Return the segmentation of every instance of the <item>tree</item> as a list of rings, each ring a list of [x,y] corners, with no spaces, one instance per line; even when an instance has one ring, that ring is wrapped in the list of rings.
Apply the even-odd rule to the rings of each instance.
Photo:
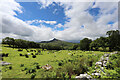
[[[98,50],[98,48],[101,48],[99,47],[103,48],[103,50],[107,49],[105,48],[108,47],[108,38],[104,37],[99,37],[101,38],[98,38],[91,43],[90,45],[90,49],[93,50]]]
[[[7,37],[3,39],[2,40],[2,44],[8,44],[9,46],[14,45],[15,40],[13,38]]]
[[[109,50],[111,51],[115,50],[119,50],[120,48],[120,34],[119,30],[113,30],[109,31],[105,34],[108,35],[109,41]]]
[[[78,44],[74,44],[73,46],[73,50],[75,50],[80,46]]]
[[[80,49],[83,50],[89,50],[89,46],[92,41],[91,39],[85,38],[84,39],[80,41]]]

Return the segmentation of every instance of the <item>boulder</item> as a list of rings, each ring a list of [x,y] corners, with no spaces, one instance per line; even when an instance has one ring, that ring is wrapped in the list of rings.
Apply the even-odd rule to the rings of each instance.
[[[102,62],[98,61],[98,63],[97,61],[95,65],[102,65]]]
[[[93,76],[101,76],[101,74],[99,73],[92,73]]]
[[[27,54],[30,55],[30,53]]]
[[[87,79],[92,78],[90,75],[86,74],[79,74],[81,75],[74,77],[77,78],[89,78]]]
[[[12,63],[4,62],[3,60],[0,64],[1,65],[10,65]]]
[[[52,66],[48,64],[44,66],[41,67],[44,69],[48,70],[52,69]]]
[[[71,53],[68,53],[68,55],[71,55]]]

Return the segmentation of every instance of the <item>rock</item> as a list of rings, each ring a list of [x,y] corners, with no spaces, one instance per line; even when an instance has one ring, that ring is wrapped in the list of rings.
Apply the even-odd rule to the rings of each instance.
[[[97,76],[101,76],[101,74],[99,73],[92,73],[92,75]]]
[[[98,61],[98,63],[97,61],[95,65],[102,65],[102,62]]]
[[[27,54],[30,55],[30,53]]]
[[[108,61],[109,59],[109,57],[104,58]]]
[[[105,57],[109,57],[109,54],[104,54]]]
[[[102,65],[105,67],[107,67],[107,65],[105,64]]]
[[[80,74],[80,76],[76,76],[75,78],[89,78],[87,79],[92,78],[90,75],[86,74]]]
[[[4,62],[3,60],[0,64],[1,65],[10,65],[12,63]]]
[[[71,55],[71,53],[68,53],[68,55]]]
[[[52,69],[52,66],[48,64],[44,66],[41,67],[44,69],[48,70]]]
[[[107,62],[108,61],[103,61],[103,64],[106,64]]]
[[[103,61],[104,59],[103,55],[100,59],[100,61]]]

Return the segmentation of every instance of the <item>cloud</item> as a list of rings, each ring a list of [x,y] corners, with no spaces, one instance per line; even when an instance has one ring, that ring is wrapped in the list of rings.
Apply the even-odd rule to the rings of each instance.
[[[7,14],[12,15],[18,15],[14,12],[17,11],[20,13],[22,13],[22,12],[21,8],[22,10],[22,6],[21,6],[16,2],[13,0],[0,0],[0,14],[7,15],[5,14],[9,15]]]
[[[56,21],[51,21],[39,20],[30,20],[25,22],[28,24],[36,23],[36,24],[40,23],[44,23],[48,24],[53,25],[57,23]]]
[[[58,24],[54,27],[59,28],[63,27],[63,25],[59,23],[60,24]]]
[[[1,14],[0,18],[1,22],[2,22],[0,28],[2,29],[2,33],[0,33],[1,37],[0,39],[7,37],[7,36],[15,38],[28,40],[33,41],[49,40],[49,38],[50,40],[53,36],[52,32],[53,33],[51,28],[49,28],[43,25],[36,26],[30,25],[23,21],[24,20],[18,19],[18,18],[14,16],[14,15],[18,16],[17,15],[15,11],[18,11],[16,12],[22,13],[21,6],[18,4],[20,3],[18,3],[13,0],[6,0],[8,1],[2,0],[0,4],[1,5],[3,6],[1,7],[0,8],[0,16]],[[43,21],[42,19],[42,22],[50,24],[54,24],[57,22],[53,21]],[[31,21],[33,22],[29,22],[29,23],[36,22],[36,20]],[[39,21],[40,23],[40,20]]]
[[[93,39],[97,39],[96,38],[101,36],[105,36],[105,33],[109,30],[118,29],[118,20],[117,22],[118,16],[118,7],[117,3],[111,2],[105,2],[99,3],[101,2],[96,2],[94,6],[93,3],[94,2],[70,2],[68,1],[67,3],[63,1],[64,2],[57,0],[48,0],[50,1],[44,0],[40,0],[39,5],[40,3],[41,8],[45,8],[50,6],[48,5],[53,5],[53,2],[55,2],[64,8],[64,11],[66,18],[69,18],[68,21],[67,20],[63,26],[60,22],[58,25],[56,21],[34,20],[32,20],[24,22],[24,21],[13,16],[18,14],[15,13],[15,11],[22,13],[22,7],[16,2],[14,0],[10,1],[6,0],[6,2],[3,1],[5,0],[2,0],[2,4],[1,2],[0,5],[2,5],[2,7],[0,7],[0,15],[3,15],[0,17],[2,20],[2,25],[3,37],[10,36],[8,37],[18,38],[35,41],[48,40],[53,39],[51,38],[55,37],[62,40],[71,41],[78,41],[86,37]],[[44,25],[35,26],[31,25],[29,25],[33,23],[44,23],[53,25],[54,24],[59,28],[64,27],[64,30],[62,31],[53,31],[51,28]],[[86,10],[90,8],[100,8],[100,13],[99,11],[98,19],[95,21],[93,16],[88,12]],[[107,23],[111,21],[115,22],[113,24],[113,26]],[[83,26],[84,24],[84,27],[80,27]]]
[[[66,17],[70,18],[68,22],[67,22],[62,26],[67,27],[67,28],[62,31],[56,32],[56,37],[60,38],[61,39],[70,41],[83,39],[83,38],[87,37],[93,39],[95,39],[101,36],[105,36],[107,31],[110,30],[114,29],[118,29],[118,10],[117,6],[118,7],[117,3],[112,2],[111,4],[111,2],[105,3],[96,2],[96,3],[93,7],[93,3],[92,2],[90,3],[86,3],[88,2],[84,3],[79,2],[77,3],[71,3],[68,5],[69,4],[63,4],[65,9],[65,13]],[[103,15],[99,15],[99,17],[97,21],[94,21],[94,16],[91,15],[85,11],[91,7],[96,8],[96,7],[100,8],[100,14],[101,14]],[[113,26],[108,25],[107,23],[109,22],[111,21],[116,22],[113,25]],[[69,9],[68,10],[68,6],[70,5],[73,7]],[[80,27],[83,25],[84,25],[84,28]],[[67,10],[66,8],[67,5]]]

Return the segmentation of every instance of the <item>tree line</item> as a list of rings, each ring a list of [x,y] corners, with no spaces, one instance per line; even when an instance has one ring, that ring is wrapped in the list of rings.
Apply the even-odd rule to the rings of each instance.
[[[110,30],[112,31],[108,31],[107,30],[106,35],[108,35],[108,37],[103,37],[97,38],[97,39],[92,41],[91,39],[87,38],[82,39],[79,44],[76,44],[71,47],[72,46],[68,46],[68,48],[65,48],[65,46],[55,45],[47,43],[48,44],[42,44],[31,41],[24,40],[20,39],[16,39],[8,37],[7,37],[3,39],[2,40],[2,44],[7,44],[11,47],[16,48],[14,47],[19,48],[38,48],[50,50],[62,50],[66,49],[75,50],[83,50],[88,51],[86,50],[99,51],[97,50],[106,51],[116,51],[120,50],[120,34],[119,30]]]
[[[119,51],[120,49],[120,34],[119,30],[110,30],[112,31],[107,31],[106,35],[108,35],[108,37],[103,37],[97,38],[97,39],[92,41],[91,39],[85,38],[82,40],[80,40],[80,44],[77,46],[80,47],[81,50],[90,50],[99,51],[97,50],[106,51]]]
[[[34,41],[29,41],[21,39],[16,39],[8,37],[7,37],[3,39],[2,40],[2,44],[8,44],[10,46],[8,47],[19,48],[40,48],[40,47],[39,43],[33,42]]]

